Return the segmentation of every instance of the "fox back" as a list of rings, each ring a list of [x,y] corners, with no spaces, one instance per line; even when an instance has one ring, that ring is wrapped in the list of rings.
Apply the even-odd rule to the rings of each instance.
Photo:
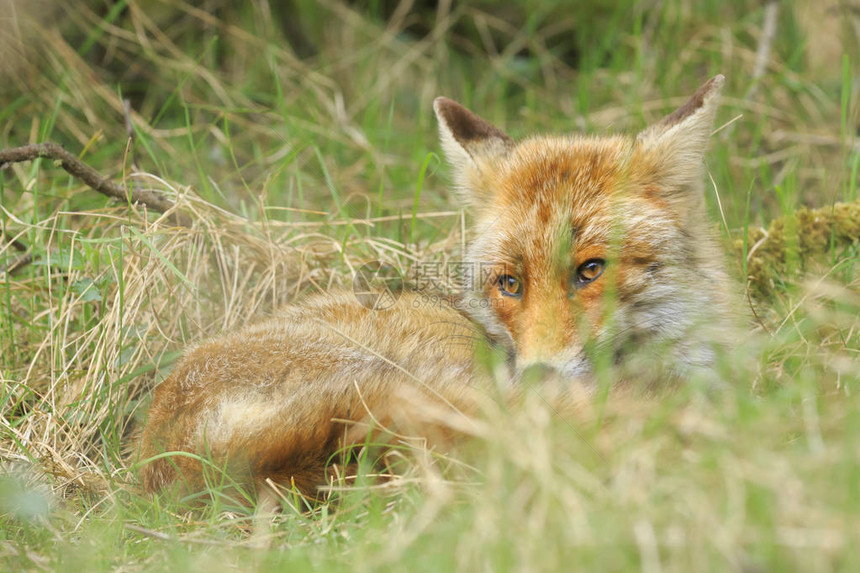
[[[314,495],[316,486],[326,482],[336,451],[369,440],[370,428],[391,427],[445,434],[439,409],[468,414],[475,411],[475,389],[486,383],[473,366],[475,341],[484,340],[501,351],[513,369],[512,380],[533,364],[547,367],[577,391],[593,388],[596,356],[608,356],[627,378],[659,379],[708,372],[734,321],[729,282],[704,208],[703,161],[723,80],[719,75],[702,86],[686,105],[637,136],[585,137],[532,137],[517,143],[495,127],[452,100],[438,98],[434,105],[460,197],[474,209],[474,221],[467,251],[465,292],[459,305],[430,306],[417,294],[406,292],[393,308],[381,312],[364,308],[351,292],[313,296],[262,322],[208,341],[189,351],[155,393],[141,445],[143,486],[153,492],[173,484],[190,491],[209,485],[204,457],[227,469],[231,480],[254,487],[270,479]]]

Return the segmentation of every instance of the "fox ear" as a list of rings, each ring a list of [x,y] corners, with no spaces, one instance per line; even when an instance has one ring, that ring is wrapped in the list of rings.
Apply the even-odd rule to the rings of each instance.
[[[717,75],[701,86],[685,104],[639,134],[636,141],[648,152],[653,153],[659,165],[658,169],[667,189],[677,191],[689,187],[692,182],[698,184],[701,177],[704,158],[715,117],[720,93],[725,80],[724,75]]]
[[[443,97],[439,97],[434,100],[434,110],[438,119],[441,144],[447,158],[453,168],[455,181],[460,190],[471,200],[474,191],[470,191],[470,173],[474,171],[480,172],[487,163],[504,156],[514,145],[513,140],[498,128],[453,100]]]

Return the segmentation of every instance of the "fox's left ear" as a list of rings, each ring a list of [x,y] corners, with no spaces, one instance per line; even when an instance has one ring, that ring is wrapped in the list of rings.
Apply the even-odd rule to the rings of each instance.
[[[487,200],[482,195],[482,190],[472,188],[471,173],[491,167],[494,161],[504,156],[514,145],[513,140],[498,128],[453,100],[443,97],[437,97],[434,101],[434,108],[439,124],[440,140],[447,159],[452,164],[454,179],[459,191],[466,202],[478,205]]]
[[[667,187],[678,189],[687,187],[690,183],[699,182],[702,175],[703,158],[713,126],[721,90],[725,81],[724,75],[717,75],[700,87],[687,103],[638,135],[637,142],[647,152],[652,152],[659,163],[660,174]]]

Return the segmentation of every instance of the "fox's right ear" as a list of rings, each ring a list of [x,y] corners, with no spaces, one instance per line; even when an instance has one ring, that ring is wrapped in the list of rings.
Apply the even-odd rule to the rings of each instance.
[[[717,75],[701,86],[693,96],[681,107],[638,135],[637,143],[658,159],[660,172],[670,194],[683,194],[683,190],[699,187],[703,166],[703,158],[712,129],[722,88],[725,82],[724,76]]]
[[[439,97],[434,100],[434,110],[438,119],[441,144],[448,160],[453,168],[455,181],[460,189],[468,193],[470,185],[469,174],[474,170],[480,171],[494,160],[504,156],[514,145],[513,140],[498,128],[453,100],[443,97]]]

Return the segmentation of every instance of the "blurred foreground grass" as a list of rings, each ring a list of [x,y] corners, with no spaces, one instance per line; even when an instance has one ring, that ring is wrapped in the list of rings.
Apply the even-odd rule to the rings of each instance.
[[[229,570],[307,569],[344,570],[744,570],[853,570],[860,567],[860,431],[860,334],[856,223],[840,240],[811,232],[817,219],[795,214],[802,205],[836,213],[835,202],[857,200],[858,142],[857,20],[848,2],[589,2],[571,9],[567,3],[438,2],[206,2],[201,6],[176,0],[60,3],[8,1],[0,32],[4,60],[0,88],[0,146],[55,140],[116,181],[169,194],[197,221],[191,229],[171,227],[158,214],[108,201],[45,161],[8,166],[0,178],[0,267],[30,259],[0,279],[0,560],[5,570]],[[457,99],[516,136],[543,131],[633,132],[681,104],[705,78],[723,72],[729,80],[708,162],[708,202],[727,239],[729,262],[739,278],[753,271],[770,282],[750,285],[758,316],[738,351],[749,357],[730,386],[715,394],[696,387],[634,404],[609,401],[594,420],[557,420],[536,400],[514,416],[488,411],[486,431],[449,458],[405,449],[402,474],[382,484],[365,480],[311,509],[294,499],[276,520],[268,550],[252,549],[250,510],[223,502],[195,510],[139,495],[130,466],[150,393],[186,344],[243,323],[309,291],[349,283],[353,268],[375,258],[406,270],[419,261],[458,260],[464,215],[446,186],[430,104],[437,94]],[[761,230],[779,218],[771,232],[785,247],[769,258]]]

